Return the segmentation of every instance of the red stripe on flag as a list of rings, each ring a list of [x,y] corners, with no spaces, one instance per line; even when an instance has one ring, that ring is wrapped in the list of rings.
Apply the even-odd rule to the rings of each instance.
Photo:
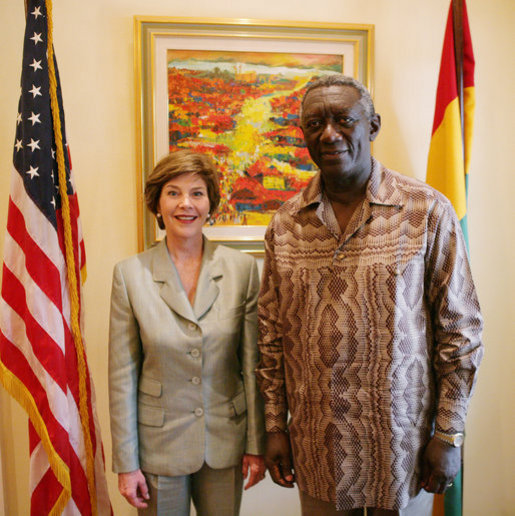
[[[18,208],[10,198],[8,215],[7,228],[9,233],[22,249],[25,255],[25,266],[30,276],[34,279],[50,300],[59,310],[62,310],[61,283],[59,271],[55,265],[34,241],[27,231],[24,217]]]
[[[435,112],[432,134],[436,131],[443,119],[447,107],[450,102],[458,96],[455,67],[454,35],[453,26],[452,3],[451,4],[447,20],[442,54],[440,68],[440,72],[437,90]]]
[[[74,452],[70,461],[70,476],[72,484],[72,497],[81,514],[86,515],[92,514],[91,507],[91,502],[88,487],[88,483],[85,471],[86,471],[86,464],[82,465]]]
[[[64,362],[64,358],[62,350],[34,318],[31,313],[27,305],[26,292],[23,286],[18,279],[4,264],[3,269],[2,296],[5,301],[20,317],[24,321],[28,340],[32,343],[37,343],[37,345],[32,345],[32,351],[36,357],[51,377],[61,389],[66,394],[67,383],[66,372],[63,367]]]
[[[48,469],[38,482],[31,495],[31,515],[46,515],[50,513],[63,489],[50,468]],[[89,496],[87,489],[87,480],[84,473],[84,469],[77,456],[73,451],[70,454],[70,474],[72,491],[71,497],[82,515],[91,514],[91,506]],[[36,432],[30,424],[29,429],[29,435],[32,435],[31,444],[31,454],[39,442],[39,438]]]
[[[70,211],[71,227],[72,233],[73,249],[75,262],[80,270],[81,258],[79,255],[78,242],[79,244],[78,230],[79,208],[76,194],[68,196]],[[62,215],[61,210],[56,210],[57,220],[57,231],[59,239],[59,243],[63,256],[67,255],[64,242],[64,233]]]
[[[74,261],[75,265],[75,273],[77,286],[82,284],[81,271],[82,268],[85,263],[85,256],[83,240],[79,240],[79,231],[78,227],[79,221],[79,209],[77,195],[68,195],[70,211],[70,219],[72,235]],[[61,210],[56,210],[57,220],[57,232],[59,243],[63,256],[66,256],[66,252],[64,240],[64,232],[62,215]],[[79,297],[79,314],[81,310],[81,300]],[[83,247],[79,247],[81,243]]]
[[[79,406],[79,385],[77,357],[72,336],[67,326],[66,325],[65,342],[65,348],[66,370],[70,372],[68,379],[68,388],[74,399],[78,408]],[[91,396],[91,386],[89,369],[86,362],[86,384],[88,405],[89,417],[89,425],[93,451],[94,455],[96,452],[96,436],[95,427],[92,409]],[[66,324],[64,320],[62,324]]]
[[[31,497],[31,516],[41,516],[50,514],[60,495],[63,490],[63,488],[55,476],[50,468],[48,469],[39,482],[33,491]]]
[[[440,73],[438,82],[434,121],[432,131],[432,135],[436,131],[443,119],[445,110],[450,102],[458,96],[455,64],[456,58],[454,44],[453,13],[452,1],[449,10],[445,32],[440,68]],[[475,62],[469,25],[466,4],[463,0],[463,88],[474,86],[474,74]]]
[[[465,88],[474,86],[474,76],[475,62],[472,43],[466,3],[467,2],[463,1],[463,87]]]

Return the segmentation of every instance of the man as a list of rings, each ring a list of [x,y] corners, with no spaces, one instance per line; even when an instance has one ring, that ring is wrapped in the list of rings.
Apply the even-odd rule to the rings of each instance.
[[[431,513],[432,494],[444,492],[459,470],[466,412],[482,353],[482,321],[458,220],[447,198],[425,184],[389,170],[370,156],[370,143],[378,134],[381,124],[367,89],[354,79],[339,75],[323,77],[309,86],[303,99],[300,122],[309,153],[320,170],[305,189],[280,208],[269,225],[265,239],[265,259],[259,309],[261,363],[256,371],[264,398],[267,432],[266,462],[274,481],[286,488],[298,484],[303,515],[362,514],[365,506],[369,515],[422,515]]]

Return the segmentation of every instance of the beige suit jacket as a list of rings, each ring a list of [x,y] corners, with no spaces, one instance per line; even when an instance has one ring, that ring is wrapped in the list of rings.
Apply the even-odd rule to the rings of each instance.
[[[264,431],[262,401],[257,390],[254,372],[258,359],[256,340],[256,311],[259,282],[254,258],[229,248],[204,240],[204,254],[193,308],[188,300],[164,241],[151,249],[117,264],[114,269],[111,302],[109,350],[109,393],[114,472],[130,472],[139,468],[153,474],[171,476],[190,474],[200,469],[204,462],[215,469],[237,465],[244,453],[262,454]]]

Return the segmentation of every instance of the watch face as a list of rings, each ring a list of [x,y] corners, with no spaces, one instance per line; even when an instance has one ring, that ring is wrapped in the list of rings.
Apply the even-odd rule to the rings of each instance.
[[[454,442],[454,446],[459,447],[463,445],[464,439],[464,435],[460,433],[455,435],[453,440]]]

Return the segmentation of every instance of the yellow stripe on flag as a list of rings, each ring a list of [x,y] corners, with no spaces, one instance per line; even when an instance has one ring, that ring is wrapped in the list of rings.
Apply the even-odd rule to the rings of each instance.
[[[472,145],[473,131],[475,104],[475,86],[465,87],[463,91],[464,117],[464,137],[465,143],[464,147],[465,157],[465,174],[469,174],[470,156]]]
[[[464,177],[464,165],[460,113],[458,99],[454,98],[447,106],[441,123],[432,135],[428,159],[427,182],[445,195],[451,202],[460,220],[466,215],[466,193]]]

